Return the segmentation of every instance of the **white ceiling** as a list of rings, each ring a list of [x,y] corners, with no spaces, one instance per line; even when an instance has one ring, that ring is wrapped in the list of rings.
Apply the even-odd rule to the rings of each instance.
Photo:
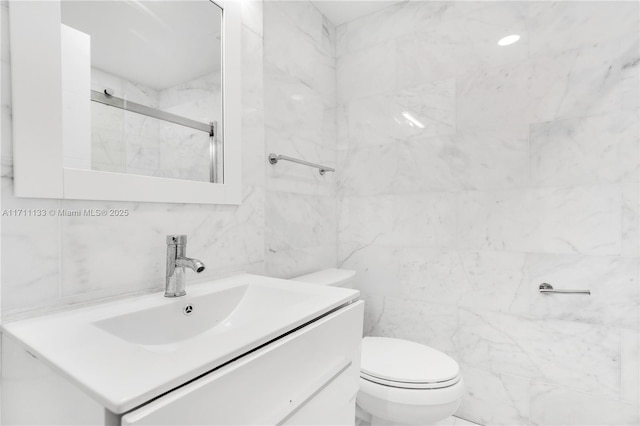
[[[221,10],[209,1],[148,1],[133,0],[129,1],[62,1],[62,23],[91,35],[91,54],[92,66],[127,79],[159,90],[194,79],[220,69],[221,50],[220,46]]]
[[[405,0],[384,0],[311,0],[314,5],[336,26],[367,15]]]

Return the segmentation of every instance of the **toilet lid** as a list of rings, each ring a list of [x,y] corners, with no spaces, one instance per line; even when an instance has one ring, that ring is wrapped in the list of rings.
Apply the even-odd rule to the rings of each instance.
[[[378,337],[364,337],[362,344],[361,371],[364,377],[368,376],[381,379],[385,382],[401,382],[407,384],[430,384],[450,382],[458,377],[459,367],[456,361],[442,352],[421,344],[401,339]]]

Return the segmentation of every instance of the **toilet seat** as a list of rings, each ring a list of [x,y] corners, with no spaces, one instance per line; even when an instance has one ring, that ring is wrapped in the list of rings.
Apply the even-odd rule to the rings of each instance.
[[[437,389],[449,387],[457,384],[460,380],[460,376],[458,376],[453,379],[441,382],[427,382],[421,383],[396,381],[388,380],[370,375],[361,371],[360,376],[363,379],[373,383],[385,386],[407,389]]]
[[[362,344],[361,375],[362,379],[379,385],[407,389],[439,389],[456,385],[460,380],[458,363],[445,354],[427,346],[406,340],[381,337],[364,337]]]
[[[382,385],[365,379],[360,376],[359,383],[360,389],[358,398],[362,407],[362,398],[372,397],[379,401],[385,401],[398,404],[409,405],[430,406],[450,403],[459,400],[464,393],[464,381],[461,376],[458,381],[453,385],[444,388],[432,389],[424,389],[420,390]]]

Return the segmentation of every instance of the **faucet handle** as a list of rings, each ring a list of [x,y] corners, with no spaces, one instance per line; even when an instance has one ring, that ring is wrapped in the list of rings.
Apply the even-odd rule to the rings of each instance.
[[[187,243],[187,235],[169,235],[166,237],[166,241],[168,245],[186,245]]]

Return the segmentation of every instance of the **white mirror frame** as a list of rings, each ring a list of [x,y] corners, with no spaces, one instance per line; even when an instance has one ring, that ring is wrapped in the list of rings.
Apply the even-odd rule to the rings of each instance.
[[[222,87],[223,97],[224,177],[222,184],[67,168],[63,164],[63,144],[61,68],[61,0],[33,1],[10,0],[9,4],[11,55],[15,194],[19,197],[94,200],[221,204],[241,204],[241,22],[239,0],[217,0],[213,2],[223,9],[222,37],[223,77]]]

